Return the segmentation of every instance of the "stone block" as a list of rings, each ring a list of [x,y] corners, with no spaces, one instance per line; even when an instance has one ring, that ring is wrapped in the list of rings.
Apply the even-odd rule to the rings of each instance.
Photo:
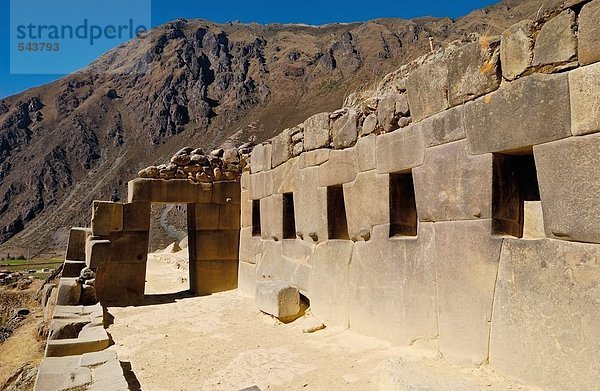
[[[355,149],[356,149],[357,167],[359,172],[362,172],[372,170],[376,168],[376,136],[372,134],[361,138],[357,142]]]
[[[465,105],[465,126],[470,152],[476,154],[516,150],[530,147],[534,145],[560,139],[571,135],[570,124],[570,111],[568,78],[566,74],[549,75],[535,74],[501,86],[498,90]]]
[[[261,235],[264,240],[279,240],[283,239],[283,196],[280,194],[275,194],[261,200],[260,204],[261,226]]]
[[[568,9],[551,19],[543,25],[537,37],[534,50],[533,66],[542,66],[554,64],[563,64],[576,59],[577,53],[577,39],[575,31],[577,27],[575,14],[572,10]]]
[[[299,158],[299,169],[321,165],[322,164],[329,160],[331,149],[318,149],[312,151],[304,152]]]
[[[588,66],[582,67],[569,72],[569,80],[571,111],[571,130],[574,135],[582,135],[591,133],[600,132],[600,64],[594,64]]]
[[[294,158],[289,160],[285,163],[279,166],[272,171],[273,189],[273,193],[287,193],[296,191],[298,186],[298,178],[299,162],[300,158]]]
[[[420,126],[423,135],[425,146],[430,147],[448,143],[465,138],[464,119],[464,106],[457,106],[443,112],[432,116],[414,125],[415,126]]]
[[[238,282],[238,263],[237,259],[227,260],[222,259],[220,260],[206,260],[195,262],[190,262],[190,277],[191,275],[190,287],[192,292],[199,295],[207,295],[220,292],[236,289]]]
[[[73,390],[79,388],[83,389],[92,382],[92,376],[89,368],[78,368],[79,356],[69,356],[65,357],[47,357],[43,359],[38,369],[34,390],[39,391]]]
[[[74,338],[55,340],[48,340],[45,353],[46,357],[54,357],[79,356],[85,353],[101,351],[109,347],[110,341],[105,329],[101,326],[95,326],[86,333],[82,330],[78,338]]]
[[[350,182],[354,180],[358,170],[357,163],[356,148],[349,148],[344,150],[335,150],[331,151],[329,160],[318,167],[318,172],[319,186],[324,186],[322,187],[337,185]]]
[[[444,357],[453,363],[471,365],[480,365],[488,361],[488,348],[494,292],[502,243],[502,239],[497,239],[490,236],[491,220],[480,221],[455,221],[435,223],[435,236],[439,322],[439,348]]]
[[[308,292],[308,283],[310,272],[310,265],[306,264],[307,260],[311,255],[315,246],[305,241],[293,240],[284,240],[283,242],[263,241],[263,251],[260,255],[260,259],[256,265],[256,277],[258,281],[267,280],[278,280],[285,281],[297,287],[302,292]],[[285,245],[285,252],[283,249]]]
[[[147,202],[143,203],[123,203],[123,231],[144,231],[146,232],[150,230],[150,220],[151,204]]]
[[[377,137],[376,144],[376,164],[378,173],[390,173],[406,171],[423,164],[424,158],[424,141],[421,127],[416,125],[412,125],[397,131]]]
[[[81,272],[86,266],[86,261],[78,261],[66,260],[63,264],[62,277],[69,277],[74,278],[79,277]]]
[[[240,204],[228,203],[230,204],[225,204],[215,205],[219,210],[219,223],[218,225],[219,229],[235,229],[239,230],[241,226],[240,221],[240,217],[241,209]]]
[[[578,37],[578,55],[580,65],[585,65],[600,61],[600,1],[594,0],[589,3],[584,5],[579,14]]]
[[[213,230],[219,229],[220,213],[220,204],[190,204],[187,206],[188,222],[188,228],[190,231]]]
[[[294,209],[296,220],[296,226],[297,234],[306,241],[312,243],[327,240],[327,189],[323,187],[318,187],[318,178],[320,167],[313,167],[299,170],[299,183],[303,184],[294,195]]]
[[[349,304],[349,270],[354,246],[352,242],[340,240],[330,240],[316,246],[309,281],[309,288],[312,314],[329,326],[349,328],[348,312]]]
[[[256,286],[255,302],[258,309],[266,313],[274,316],[280,319],[287,319],[296,316],[300,311],[300,296],[297,288],[284,281],[259,281]]]
[[[522,239],[545,239],[546,237],[544,228],[543,209],[542,211],[541,201],[524,201],[524,208],[523,235]]]
[[[355,144],[358,136],[358,124],[359,114],[357,110],[353,109],[349,109],[347,112],[333,122],[331,131],[333,147],[336,149],[340,149],[347,148]]]
[[[600,243],[600,232],[598,221],[600,214],[600,151],[600,133],[586,136],[575,137],[534,147],[534,153],[544,218],[545,231],[547,236],[565,240]]]
[[[113,263],[132,262],[146,262],[149,244],[149,231],[131,231],[129,232],[112,233],[109,237],[110,241],[110,255],[109,262]]]
[[[92,235],[106,237],[112,232],[118,232],[123,230],[123,205],[124,204],[104,201],[93,201],[92,212],[91,227]]]
[[[70,229],[65,259],[69,260],[78,261],[85,261],[85,246],[86,240],[91,234],[91,229],[75,227]]]
[[[142,304],[144,299],[146,270],[146,262],[124,263],[110,262],[97,269],[95,288],[97,298],[103,305],[110,306],[129,306]]]
[[[398,122],[399,116],[408,115],[410,112],[407,99],[406,94],[388,94],[383,96],[379,102],[377,109],[377,115],[375,125],[381,127],[386,132],[390,132],[399,128]]]
[[[304,123],[304,151],[309,151],[321,148],[325,148],[329,147],[330,141],[330,122],[329,113],[320,113],[308,118]]]
[[[597,364],[600,347],[600,300],[600,246],[588,244],[572,243],[548,239],[533,241],[506,239],[502,248],[493,314],[490,347],[490,364],[500,371],[541,389],[582,390],[596,388],[600,372],[600,368]]]
[[[181,204],[188,203],[211,203],[213,183],[196,183],[183,179],[177,179],[167,180],[138,178],[128,182],[128,202],[133,203],[141,202],[162,203],[177,203]]]
[[[116,351],[112,350],[102,350],[104,351],[97,352],[85,353],[80,356],[79,363],[79,367],[90,367],[100,365],[112,361],[117,360],[117,355]]]
[[[245,190],[241,192],[241,203],[240,208],[241,206],[240,226],[241,228],[252,227],[252,201],[250,197],[249,191]]]
[[[242,228],[240,231],[240,243],[239,256],[239,260],[247,263],[256,264],[260,256],[261,251],[262,253],[263,243],[261,237],[253,236],[252,233],[252,227]]]
[[[246,171],[243,171],[240,178],[240,184],[241,190],[249,190],[249,182],[250,172]]]
[[[240,261],[239,263],[238,276],[238,290],[244,294],[249,296],[254,297],[256,290],[256,285],[257,283],[255,275],[255,264],[248,263]]]
[[[364,119],[359,135],[364,136],[364,135],[368,135],[374,133],[378,127],[378,122],[377,115],[375,114],[370,114]]]
[[[502,33],[501,39],[500,58],[503,78],[511,81],[522,75],[531,66],[533,59],[534,37],[534,23],[530,20],[524,20],[515,24]]]
[[[486,94],[497,89],[500,84],[500,41],[499,37],[482,37],[477,41],[473,42],[463,46],[455,51],[449,56],[448,63],[448,99],[450,107],[456,106],[465,102]]]
[[[109,262],[111,254],[111,244],[110,240],[101,239],[97,239],[94,237],[88,237],[86,244],[86,265],[91,268],[95,269]]]
[[[293,144],[291,138],[291,134],[289,129],[286,129],[279,134],[271,139],[272,150],[271,155],[271,167],[274,168],[284,163],[293,157]]]
[[[491,219],[492,199],[492,154],[487,154],[474,156],[468,155],[467,141],[464,140],[426,149],[424,165],[414,169],[413,173],[418,219],[422,221],[441,221],[483,219]]]
[[[414,121],[419,121],[448,108],[448,99],[447,95],[448,87],[448,71],[447,62],[442,60],[437,61],[422,65],[411,72],[406,81],[406,86],[411,114]]]
[[[230,260],[238,258],[239,250],[239,229],[232,229],[228,230],[215,230],[197,231],[189,236],[188,239],[194,238],[194,245],[192,246],[190,241],[190,248],[195,249],[195,260],[199,261],[210,260],[208,261],[219,260]]]
[[[372,230],[373,226],[389,223],[389,175],[385,175],[377,174],[374,170],[372,171],[358,174],[355,181],[343,185],[349,238],[355,241],[362,240],[368,240],[372,235]]]
[[[269,144],[260,144],[255,146],[251,154],[251,173],[257,173],[263,171],[267,171],[271,169],[272,159],[272,146]]]
[[[435,249],[433,239],[433,223],[422,223],[419,228],[419,236],[415,238],[388,238],[390,228],[389,224],[376,227],[371,241],[355,243],[350,269],[349,300],[349,321],[351,330],[391,341],[396,344],[408,346],[418,339],[431,339],[437,336]]]
[[[249,177],[249,184],[250,198],[254,200],[263,198],[273,194],[273,188],[274,184],[272,179],[273,175],[273,171],[268,171],[254,174]]]
[[[79,300],[81,295],[81,286],[77,280],[77,278],[73,278],[61,277],[58,287],[57,299],[56,304],[59,305],[75,305],[79,304]]]
[[[216,204],[240,204],[240,194],[241,190],[239,182],[235,181],[224,181],[222,182],[214,182],[212,192],[211,203]]]

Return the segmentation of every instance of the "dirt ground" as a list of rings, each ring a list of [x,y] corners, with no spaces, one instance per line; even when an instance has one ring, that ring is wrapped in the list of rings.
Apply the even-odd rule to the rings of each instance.
[[[317,321],[309,315],[289,324],[282,324],[275,319],[256,310],[253,299],[235,291],[203,297],[156,296],[158,304],[139,307],[109,308],[110,313],[116,318],[110,329],[120,361],[129,362],[144,391],[201,390],[238,390],[255,385],[264,390],[512,390],[528,389],[506,379],[487,368],[463,368],[446,364],[435,350],[416,347],[396,347],[387,342],[359,335],[347,330],[328,328],[312,333],[304,333],[303,329]],[[147,294],[177,292],[187,288],[187,269],[181,259],[172,260],[180,255],[158,255],[150,258],[147,279]]]

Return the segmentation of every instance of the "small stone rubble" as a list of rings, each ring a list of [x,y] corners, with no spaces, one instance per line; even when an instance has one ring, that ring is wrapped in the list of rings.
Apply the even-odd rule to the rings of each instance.
[[[208,183],[216,181],[231,180],[238,180],[242,172],[248,168],[250,160],[250,153],[253,148],[253,143],[246,143],[237,148],[225,149],[219,148],[207,154],[200,148],[195,149],[188,147],[182,149],[172,156],[169,163],[156,166],[150,166],[138,172],[138,176],[142,178],[159,179],[169,180],[172,179],[187,179],[196,182]]]

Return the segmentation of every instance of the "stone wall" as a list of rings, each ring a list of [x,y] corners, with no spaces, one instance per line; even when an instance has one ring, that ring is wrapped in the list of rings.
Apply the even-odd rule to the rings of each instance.
[[[511,377],[547,389],[593,389],[600,374],[600,301],[600,34],[600,1],[574,1],[534,21],[521,21],[498,37],[482,37],[432,53],[386,77],[374,91],[350,96],[342,110],[319,114],[255,148],[251,157],[251,171],[242,175],[239,288],[253,296],[257,280],[283,280],[296,286],[310,301],[313,312],[329,326],[343,327],[408,346],[421,339],[435,345],[447,361],[464,364],[489,365]]]

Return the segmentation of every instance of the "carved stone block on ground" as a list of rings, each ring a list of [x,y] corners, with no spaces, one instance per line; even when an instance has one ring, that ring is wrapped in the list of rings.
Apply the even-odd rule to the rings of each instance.
[[[300,297],[298,289],[282,281],[261,281],[257,283],[256,289],[255,300],[257,306],[261,311],[274,316],[280,319],[284,319],[296,316],[300,311]]]

